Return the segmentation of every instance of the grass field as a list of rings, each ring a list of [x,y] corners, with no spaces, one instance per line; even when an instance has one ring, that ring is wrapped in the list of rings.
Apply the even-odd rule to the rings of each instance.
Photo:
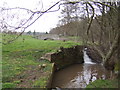
[[[52,65],[49,61],[45,60],[40,60],[40,57],[46,53],[48,52],[52,52],[56,51],[59,47],[63,46],[64,47],[70,47],[74,45],[78,45],[78,43],[76,43],[69,41],[65,42],[59,41],[51,41],[45,40],[47,41],[41,40],[37,40],[39,39],[32,38],[32,36],[25,36],[25,35],[20,37],[15,41],[7,45],[2,45],[2,79],[3,85],[2,83],[3,88],[23,88],[43,87],[45,87],[50,74],[50,71],[52,67]],[[46,64],[47,66],[44,68],[43,69],[39,68],[40,64],[41,66],[42,64]],[[8,38],[12,36],[10,36],[5,37]]]

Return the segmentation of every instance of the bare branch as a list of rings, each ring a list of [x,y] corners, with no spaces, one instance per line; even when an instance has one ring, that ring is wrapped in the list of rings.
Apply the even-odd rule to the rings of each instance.
[[[92,8],[92,12],[93,12],[91,17],[89,23],[87,30],[87,34],[88,36],[89,32],[93,19],[95,13],[94,8],[89,2],[86,3]]]
[[[5,11],[6,9],[6,11],[10,10],[14,10],[18,9],[21,10],[19,9],[28,11],[30,12],[33,13],[35,12],[31,10],[30,9],[24,8],[19,7],[11,8],[0,7],[1,9]]]
[[[111,8],[115,10],[115,12],[117,12],[116,8],[107,4],[100,2],[94,2],[96,3],[100,3],[100,4]]]
[[[31,11],[33,14],[28,18],[30,19],[26,19],[28,20],[23,24],[17,27],[11,26],[9,25],[5,22],[7,25],[13,28],[17,29],[22,28],[24,30],[22,32],[13,39],[8,41],[8,43],[2,43],[5,44],[5,45],[10,43],[14,41],[20,36],[22,35],[27,28],[33,24],[44,14],[48,12],[50,11],[48,10],[50,10],[55,6],[61,2],[59,1],[53,5],[46,10],[42,12],[40,11],[35,12]],[[23,27],[27,22],[31,20],[31,18],[36,14],[40,14],[37,18],[25,27]],[[29,9],[19,8],[20,9],[28,10]],[[10,9],[14,9],[16,8],[12,8]],[[9,8],[8,10],[10,10]],[[17,7],[17,9],[18,9],[18,8]],[[60,8],[59,7],[59,9],[60,9]],[[6,10],[7,10],[7,9],[6,8]]]

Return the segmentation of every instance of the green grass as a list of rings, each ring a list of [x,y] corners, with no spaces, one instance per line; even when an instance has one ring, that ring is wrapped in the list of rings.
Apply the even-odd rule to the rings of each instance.
[[[88,84],[86,88],[118,88],[118,80],[97,80],[93,82],[92,81],[89,85]]]
[[[38,88],[36,87],[40,88],[38,87],[42,88],[45,88],[47,83],[48,78],[43,76],[44,77],[40,78],[34,82],[33,87]]]
[[[60,41],[54,41],[46,40],[48,41],[40,40],[33,38],[30,36],[22,35],[24,36],[19,37],[17,40],[12,43],[6,45],[2,45],[2,77],[3,87],[11,87],[12,89],[13,85],[15,88],[15,85],[11,84],[12,83],[16,84],[14,80],[15,77],[22,74],[24,71],[28,69],[28,66],[37,66],[44,63],[47,64],[47,68],[46,66],[43,71],[46,72],[50,72],[51,67],[52,67],[50,62],[46,61],[41,61],[39,60],[41,56],[48,52],[55,52],[58,48],[62,46],[67,48],[68,47],[75,46],[73,45],[78,45],[78,43],[75,43],[71,41],[64,42]],[[9,35],[5,36],[3,41],[8,38],[12,37],[12,35]],[[38,81],[38,83],[36,82],[37,84],[35,84],[36,86],[39,82],[40,84],[42,83]],[[14,34],[13,37],[15,37]],[[24,42],[23,40],[24,37]]]
[[[13,83],[3,83],[2,88],[15,88],[17,86]]]
[[[3,46],[3,50],[7,52],[20,51],[27,50],[31,49],[30,50],[40,49],[38,50],[46,50],[44,49],[48,50],[52,51],[52,50],[56,49],[61,46],[68,47],[70,47],[77,44],[78,43],[74,43],[70,41],[65,42],[57,41],[49,41],[51,40],[47,41],[49,40],[46,41],[35,39],[29,36],[24,36],[20,38],[13,43]],[[25,38],[25,40],[23,43],[23,39],[21,38]]]

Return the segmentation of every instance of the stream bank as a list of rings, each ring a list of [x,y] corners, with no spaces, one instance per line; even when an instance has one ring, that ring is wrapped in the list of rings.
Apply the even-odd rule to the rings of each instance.
[[[50,86],[47,88],[57,88],[55,87],[64,88],[85,88],[89,83],[94,81],[98,79],[102,79],[103,80],[108,79],[114,76],[111,72],[112,71],[108,71],[101,65],[102,59],[98,53],[98,52],[93,49],[89,48],[85,49],[86,47],[84,46],[77,46],[79,45],[68,48],[65,48],[61,47],[57,52],[53,53],[46,54],[46,57],[43,57],[49,60],[50,62],[54,63],[53,69],[54,67],[54,69],[50,78],[50,82],[48,86]],[[88,60],[86,64],[86,59],[90,60],[89,62]],[[95,53],[97,54],[93,55],[91,55]],[[86,53],[86,57],[85,55]]]

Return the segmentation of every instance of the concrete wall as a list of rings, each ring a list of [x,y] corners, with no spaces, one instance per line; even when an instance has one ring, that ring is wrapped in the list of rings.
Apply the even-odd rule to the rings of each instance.
[[[73,46],[75,47],[67,48],[63,48],[61,47],[59,51],[55,53],[51,54],[51,61],[53,64],[54,62],[57,69],[58,70],[66,67],[72,64],[79,63],[83,63],[84,62],[83,57],[83,46]]]
[[[55,66],[54,62],[52,65],[52,67],[51,74],[47,83],[46,89],[47,88],[51,88],[52,84],[53,77],[56,69]]]

